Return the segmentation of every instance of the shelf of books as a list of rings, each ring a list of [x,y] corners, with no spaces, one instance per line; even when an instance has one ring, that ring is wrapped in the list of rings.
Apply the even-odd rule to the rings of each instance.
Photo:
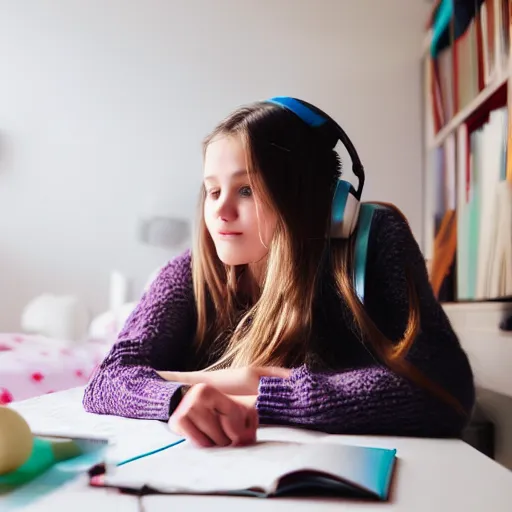
[[[439,299],[444,302],[510,300],[512,296],[512,53],[510,41],[512,18],[512,0],[440,0],[434,7],[429,25],[423,58],[424,127],[425,251],[432,286]]]

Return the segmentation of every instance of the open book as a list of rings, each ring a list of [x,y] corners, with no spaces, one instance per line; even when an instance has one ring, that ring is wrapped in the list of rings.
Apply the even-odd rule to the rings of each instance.
[[[320,442],[302,443],[279,441],[262,441],[252,446],[229,448],[197,448],[187,442],[144,458],[117,467],[97,466],[90,471],[90,485],[113,487],[142,493],[217,494],[228,494],[259,497],[270,497],[288,495],[316,495],[320,493],[387,500],[397,450]]]

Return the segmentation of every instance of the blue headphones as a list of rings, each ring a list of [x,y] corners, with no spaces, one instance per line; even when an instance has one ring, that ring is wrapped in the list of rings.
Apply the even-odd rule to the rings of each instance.
[[[365,276],[368,242],[372,219],[374,211],[381,206],[368,203],[361,204],[361,197],[365,179],[364,168],[354,146],[346,133],[333,119],[320,109],[302,100],[290,97],[272,97],[266,101],[280,106],[287,109],[296,115],[309,126],[319,131],[333,149],[337,142],[341,141],[347,150],[351,159],[353,173],[358,179],[358,188],[354,188],[351,183],[345,180],[339,180],[334,193],[331,212],[331,238],[337,238],[348,239],[356,230],[354,275],[353,277],[356,293],[361,301],[364,302]]]

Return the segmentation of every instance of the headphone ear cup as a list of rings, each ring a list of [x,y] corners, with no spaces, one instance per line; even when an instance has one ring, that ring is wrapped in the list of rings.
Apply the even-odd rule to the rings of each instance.
[[[382,208],[379,204],[364,203],[363,205],[360,205],[358,217],[357,230],[355,237],[354,252],[353,280],[355,291],[361,302],[364,304],[366,268],[369,241],[374,212]]]
[[[356,193],[352,185],[348,182],[344,180],[339,180],[334,194],[331,212],[331,229],[330,234],[331,238],[340,238],[345,239],[350,237],[356,227],[360,208],[360,202],[356,197]]]

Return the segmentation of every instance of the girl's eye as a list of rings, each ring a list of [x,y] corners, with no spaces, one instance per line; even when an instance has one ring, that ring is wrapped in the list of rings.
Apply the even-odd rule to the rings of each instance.
[[[244,186],[246,187],[242,187],[239,192],[242,197],[249,197],[252,195],[252,191],[250,187],[248,186]]]
[[[216,197],[217,199],[220,194],[220,191],[217,189],[211,189],[207,190],[207,196],[215,199]]]

